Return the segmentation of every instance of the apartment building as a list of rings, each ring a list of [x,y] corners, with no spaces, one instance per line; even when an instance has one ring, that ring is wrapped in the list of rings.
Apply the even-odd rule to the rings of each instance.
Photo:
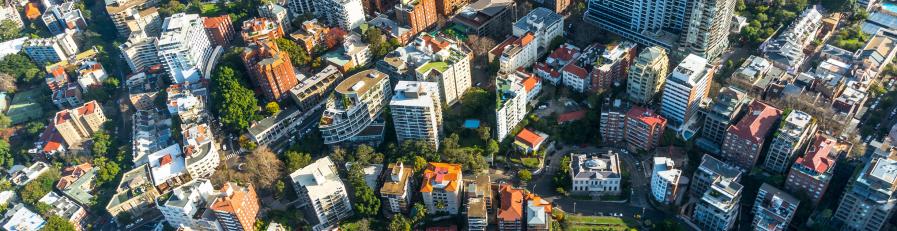
[[[462,185],[463,179],[462,166],[458,164],[454,164],[430,162],[424,170],[422,180],[422,186],[420,190],[424,204],[427,208],[428,214],[434,214],[438,212],[444,212],[450,214],[458,214],[462,204]]]
[[[241,31],[241,36],[244,42],[248,44],[258,42],[264,42],[269,41],[273,42],[273,40],[284,37],[284,32],[283,28],[278,22],[268,18],[258,17],[244,21],[242,24]]]
[[[300,29],[290,34],[289,36],[298,43],[303,45],[307,52],[312,53],[315,47],[323,43],[326,35],[330,33],[330,28],[324,25],[317,21],[317,19],[314,19],[303,22]]]
[[[499,75],[496,79],[497,109],[496,107],[496,137],[498,141],[505,139],[517,125],[521,121],[526,117],[527,111],[527,97],[524,86],[522,84],[522,79],[517,75],[509,74]]]
[[[615,99],[613,100],[605,100],[605,102],[600,115],[600,124],[599,131],[602,141],[608,143],[619,143],[624,141],[626,134],[625,130],[627,113],[631,107],[627,103],[620,99]]]
[[[577,92],[581,93],[585,92],[590,88],[591,84],[591,78],[589,78],[589,73],[585,68],[581,67],[576,63],[569,63],[560,70],[563,84],[567,87]]]
[[[299,197],[300,206],[304,207],[304,210],[314,218],[311,222],[315,231],[325,230],[329,230],[337,226],[341,220],[351,217],[353,214],[352,206],[347,195],[347,189],[338,175],[335,165],[329,157],[324,157],[317,160],[309,165],[290,174],[293,184]]]
[[[22,203],[16,203],[4,213],[3,219],[0,222],[4,230],[41,230],[47,223],[46,221],[41,215],[31,211]]]
[[[284,98],[289,96],[289,91],[298,84],[298,80],[288,53],[280,50],[274,41],[268,40],[259,40],[243,50],[241,57],[249,75],[253,77],[253,81],[256,85],[269,101],[279,101]],[[243,30],[244,36],[247,32]]]
[[[152,67],[161,64],[158,51],[158,37],[149,37],[144,33],[135,33],[130,35],[126,41],[119,46],[120,51],[123,57],[131,71],[131,73],[140,73],[148,70]]]
[[[496,39],[501,39],[511,32],[511,28],[507,26],[517,20],[516,2],[511,0],[477,0],[473,1],[469,0],[437,0],[437,8],[443,8],[444,10],[443,15],[449,16],[448,6],[452,5],[456,14],[451,18],[451,22],[457,23],[465,28],[465,32],[470,35],[487,36]],[[440,1],[444,7],[440,7]],[[447,4],[450,2],[455,4]]]
[[[661,139],[666,128],[667,120],[663,117],[657,114],[651,109],[639,107],[634,107],[625,114],[625,139],[628,149],[632,151],[646,151],[653,150],[656,146],[660,145]]]
[[[841,230],[881,230],[892,216],[894,211],[893,207],[897,202],[895,191],[897,180],[897,161],[892,151],[888,157],[874,156],[864,164],[862,170],[851,179],[842,197],[833,217],[835,222],[840,224]]]
[[[526,216],[526,230],[533,231],[550,231],[552,226],[552,207],[551,203],[533,194],[527,195],[526,206],[525,204],[526,210],[525,212]]]
[[[500,203],[498,209],[496,218],[498,225],[498,230],[506,231],[523,230],[526,224],[524,211],[523,209],[525,197],[525,191],[522,189],[517,189],[508,184],[503,184],[499,186],[499,199]]]
[[[407,168],[400,162],[396,163],[390,163],[388,166],[388,174],[380,189],[380,194],[388,208],[388,210],[394,213],[403,213],[408,211],[411,206],[411,191],[413,168]]]
[[[770,82],[773,76],[770,72],[774,70],[772,62],[765,58],[751,55],[753,56],[748,57],[735,72],[731,84],[728,88],[733,88],[741,92],[747,93],[749,96],[760,98],[765,94],[766,89],[762,86],[764,82]]]
[[[121,1],[107,1],[105,8],[114,25],[119,37],[123,38],[127,38],[133,33],[145,33],[150,36],[158,36],[161,30],[162,23],[162,19],[156,7],[159,1],[151,0],[123,0]]]
[[[6,5],[4,6],[0,6],[0,21],[5,20],[9,20],[13,22],[16,26],[16,28],[22,28],[24,25],[23,21],[16,7],[11,5]]]
[[[63,33],[68,29],[81,30],[86,29],[87,24],[81,11],[75,6],[74,2],[62,2],[64,3],[46,6],[43,15],[41,15],[41,19],[48,30],[53,35]]]
[[[576,194],[597,195],[617,195],[623,192],[620,186],[621,181],[620,162],[617,154],[609,151],[608,153],[570,154],[571,158],[571,173],[572,183],[571,192]]]
[[[66,220],[73,225],[77,231],[85,230],[86,223],[83,219],[87,216],[87,211],[85,208],[69,198],[58,194],[56,192],[50,191],[37,201],[37,202],[49,206],[49,210],[44,212],[59,217]]]
[[[432,35],[423,33],[407,45],[398,48],[376,63],[377,69],[391,76],[392,81],[401,80],[410,80],[435,82],[439,84],[441,102],[449,107],[460,101],[461,96],[472,86],[470,61],[473,56],[472,50],[461,42],[443,35]]]
[[[639,104],[647,104],[651,102],[657,93],[659,93],[666,80],[669,70],[669,59],[667,55],[666,50],[658,46],[653,46],[643,50],[634,60],[628,70],[627,85],[626,91],[630,100]]]
[[[493,210],[493,199],[492,186],[490,178],[488,175],[478,175],[474,181],[465,181],[465,197],[467,201],[465,212],[467,216],[467,230],[472,231],[486,231],[490,220],[489,215]]]
[[[751,225],[757,230],[768,231],[781,231],[788,230],[788,226],[795,214],[799,205],[800,201],[796,198],[787,193],[768,184],[763,183],[760,188],[757,194],[752,211],[754,218]]]
[[[522,67],[525,68],[535,63],[538,57],[537,49],[538,47],[538,43],[533,41],[536,39],[532,32],[528,32],[520,37],[514,36],[510,36],[505,40],[490,51],[488,55],[490,60],[498,60],[500,72],[508,73]]]
[[[679,189],[680,180],[683,179],[682,172],[679,168],[683,163],[675,163],[672,158],[656,156],[653,159],[653,164],[650,187],[651,185],[651,195],[655,201],[668,205],[673,204],[677,201],[678,197],[681,193]]]
[[[205,31],[203,24],[203,20],[196,14],[189,14],[179,13],[165,19],[162,28],[162,33],[157,43],[159,56],[162,64],[172,81],[177,84],[186,82],[197,83],[201,77],[207,77],[209,73],[204,73],[210,63],[211,54],[213,49],[209,38]]]
[[[26,55],[30,57],[32,61],[38,65],[40,65],[68,60],[70,56],[77,54],[79,52],[79,48],[71,33],[61,33],[48,38],[34,38],[26,40],[22,45],[22,50]]]
[[[149,166],[145,165],[137,165],[131,170],[124,173],[116,189],[115,193],[109,203],[105,207],[112,217],[117,217],[119,214],[126,213],[132,216],[139,216],[152,209],[156,199],[161,195],[154,186],[149,174]]]
[[[746,96],[746,94],[736,89],[723,87],[707,108],[703,108],[702,111],[705,116],[700,138],[696,142],[702,149],[707,150],[711,153],[715,154],[719,154],[727,133],[728,127],[739,121],[752,99]]]
[[[225,231],[242,231],[253,230],[255,226],[260,207],[260,201],[252,184],[242,185],[232,182],[227,182],[217,191],[218,197],[209,205],[209,210],[213,211],[218,222]]]
[[[713,231],[724,231],[731,230],[735,225],[738,215],[740,207],[739,202],[740,202],[743,186],[738,183],[736,179],[721,177],[711,183],[707,191],[702,196],[695,207],[694,211],[693,220],[702,230]]]
[[[606,91],[627,81],[628,73],[629,69],[637,55],[636,44],[628,41],[623,42],[606,47],[596,61],[590,73],[591,83],[590,89],[593,91]]]
[[[541,7],[537,7],[529,12],[526,16],[520,18],[513,24],[512,33],[514,36],[521,37],[525,36],[527,32],[532,32],[538,45],[537,50],[537,57],[549,52],[551,42],[556,38],[564,35],[564,21],[562,16],[549,9]]]
[[[92,167],[91,163],[84,163],[79,165],[66,167],[62,171],[60,180],[56,183],[55,187],[65,195],[80,204],[88,204],[94,196],[90,194],[94,188],[94,184],[93,182],[96,176],[97,169]]]
[[[293,30],[290,19],[288,10],[282,6],[274,3],[268,3],[258,8],[258,12],[260,17],[264,17],[278,22],[284,31],[288,32]]]
[[[322,134],[325,144],[333,145],[345,142],[379,143],[382,139],[385,123],[380,117],[383,109],[393,94],[387,74],[374,70],[365,70],[350,76],[338,84],[334,92],[325,102],[325,108],[318,127]]]
[[[362,0],[318,0],[316,1],[312,1],[314,5],[314,11],[317,17],[322,19],[331,26],[340,27],[348,31],[353,30],[365,22],[365,17]]]
[[[692,116],[696,113],[700,103],[708,96],[713,76],[717,68],[710,64],[707,59],[694,55],[689,55],[675,68],[667,78],[661,100],[661,107],[660,114],[667,118],[670,126],[673,128],[678,128],[690,120]]]
[[[198,178],[173,189],[171,195],[167,200],[159,201],[158,207],[164,217],[165,221],[172,227],[180,227],[199,230],[222,230],[213,213],[208,207],[217,197],[216,192],[210,180],[201,178]]]
[[[796,110],[791,110],[784,116],[778,129],[773,135],[773,139],[762,167],[770,172],[778,174],[782,174],[787,172],[799,152],[803,151],[805,146],[811,139],[816,130],[817,125],[814,118],[810,115],[802,111]]]
[[[78,84],[72,83],[66,83],[51,93],[51,99],[54,105],[61,109],[72,108],[77,107],[84,104],[83,99],[83,94],[82,89]]]
[[[216,46],[229,47],[231,43],[234,38],[235,34],[230,15],[224,14],[219,16],[213,17],[207,17],[203,18],[203,26],[207,35],[211,42],[211,46]]]
[[[99,104],[95,101],[90,101],[79,107],[57,112],[51,121],[51,125],[46,129],[55,129],[61,137],[67,147],[80,145],[84,141],[92,138],[93,134],[101,129],[102,125],[107,120]]]
[[[436,0],[435,3],[436,11],[443,16],[452,16],[456,11],[465,6],[469,4],[469,0]]]
[[[785,185],[785,189],[790,192],[800,192],[805,193],[814,204],[818,204],[826,192],[829,182],[832,180],[834,169],[838,159],[836,151],[837,141],[817,132],[809,143],[805,153],[802,157],[798,157],[790,168]]]
[[[725,160],[744,170],[750,170],[756,165],[761,152],[766,144],[766,138],[774,129],[782,115],[782,111],[776,108],[756,100],[746,107],[746,113],[738,123],[729,126],[722,148],[721,157]]]
[[[292,136],[298,133],[298,128],[306,124],[304,121],[313,114],[295,107],[288,107],[285,108],[275,115],[267,117],[250,125],[250,126],[247,130],[246,136],[255,143],[260,146],[265,146]]]
[[[693,198],[700,198],[708,191],[713,183],[719,181],[725,181],[738,182],[741,176],[741,171],[734,166],[719,160],[709,155],[706,154],[702,156],[701,163],[691,179],[689,189],[689,195]]]
[[[298,75],[299,79],[297,85],[290,90],[290,95],[293,100],[298,106],[301,111],[312,111],[321,103],[325,100],[327,95],[335,88],[337,83],[343,79],[343,75],[336,66],[328,65],[319,72],[311,76]]]
[[[807,57],[804,51],[816,38],[818,32],[822,25],[823,15],[814,7],[812,6],[807,9],[780,35],[765,45],[762,49],[765,55],[775,66],[788,71],[788,73],[796,73]]]
[[[415,34],[426,31],[427,30],[434,26],[437,20],[436,3],[439,0],[401,0],[394,8],[396,20],[397,24],[406,25],[410,28],[410,33]]]
[[[698,55],[707,59],[712,60],[726,52],[729,43],[728,36],[729,35],[733,17],[735,14],[736,0],[718,0],[704,1],[672,0],[677,2],[675,8],[685,5],[684,26],[677,49],[684,54],[688,53]],[[654,7],[650,4],[643,7]]]
[[[210,177],[214,174],[215,170],[220,164],[221,158],[218,152],[218,145],[215,144],[215,138],[212,133],[212,129],[205,123],[198,124],[182,124],[182,131],[183,145],[182,149],[185,157],[186,169],[193,179]]]
[[[433,82],[399,81],[396,85],[392,98],[389,104],[398,143],[402,143],[407,140],[422,140],[438,149],[441,138],[442,130],[442,113],[441,102],[439,96],[438,84]]]
[[[293,18],[304,15],[309,14],[314,14],[316,7],[313,0],[288,0],[285,4],[289,11],[290,17]]]

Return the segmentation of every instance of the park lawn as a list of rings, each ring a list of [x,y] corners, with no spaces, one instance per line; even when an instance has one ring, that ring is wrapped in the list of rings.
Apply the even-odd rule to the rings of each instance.
[[[620,225],[626,225],[626,222],[621,218],[616,217],[598,216],[569,216],[570,222],[576,224],[597,224]]]
[[[528,168],[535,169],[539,167],[539,159],[537,158],[521,158],[521,161],[524,166]]]
[[[603,231],[607,230],[624,231],[632,229],[626,226],[610,226],[582,225],[572,225],[566,230],[573,231]]]
[[[7,113],[11,120],[12,124],[19,124],[27,122],[34,119],[38,119],[44,114],[41,105],[37,102],[40,98],[41,91],[38,87],[30,90],[16,93],[14,96]]]

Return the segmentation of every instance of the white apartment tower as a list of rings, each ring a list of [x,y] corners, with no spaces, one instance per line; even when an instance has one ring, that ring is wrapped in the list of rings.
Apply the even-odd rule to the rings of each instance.
[[[159,59],[168,73],[173,83],[181,83],[188,82],[195,83],[199,81],[201,77],[206,76],[207,73],[203,73],[210,62],[210,58],[213,48],[204,28],[202,19],[196,14],[189,14],[179,13],[165,19],[161,36],[158,41]]]
[[[841,223],[841,230],[881,230],[894,213],[894,208],[897,202],[897,162],[895,154],[891,153],[889,157],[877,156],[866,162],[861,172],[851,179],[849,186],[844,193],[834,215],[834,220]]]
[[[669,59],[667,55],[666,50],[658,46],[654,46],[645,49],[641,52],[629,69],[629,75],[627,79],[627,94],[630,100],[636,103],[643,104],[648,104],[661,89],[666,80],[669,70]]]
[[[527,95],[524,87],[522,83],[523,78],[518,71],[514,73],[501,75],[496,79],[496,90],[498,105],[496,109],[496,128],[495,132],[497,140],[501,141],[516,127],[518,123],[524,119],[527,113]]]
[[[522,37],[528,32],[533,32],[534,36],[537,41],[538,47],[538,54],[543,54],[548,52],[552,41],[559,36],[563,36],[564,32],[564,21],[562,16],[549,9],[542,7],[538,7],[529,12],[527,15],[519,19],[513,26],[512,34],[518,37]]]
[[[667,78],[664,88],[661,104],[660,114],[668,119],[670,127],[677,128],[685,124],[698,109],[700,102],[708,95],[713,75],[715,71],[715,67],[709,63],[707,59],[694,55],[689,55],[677,66]]]
[[[325,108],[318,127],[322,134],[325,144],[331,145],[346,142],[365,142],[375,138],[368,139],[361,133],[369,127],[379,126],[386,126],[380,119],[381,113],[391,97],[392,93],[388,76],[381,72],[374,70],[365,70],[349,77],[339,83],[333,93],[325,101]],[[382,138],[382,132],[379,138]]]
[[[352,216],[353,212],[351,204],[349,200],[345,186],[337,173],[336,166],[328,156],[317,160],[309,165],[290,174],[295,189],[299,197],[300,207],[305,207],[307,214],[314,214],[315,219],[311,221],[313,226],[313,231],[330,230],[337,226],[341,220]]]
[[[736,0],[689,0],[684,3],[686,6],[686,12],[684,20],[686,26],[680,39],[679,50],[684,54],[691,53],[711,60],[721,55],[728,48],[728,37],[736,4]]]
[[[442,128],[442,116],[441,103],[439,97],[439,93],[438,84],[431,82],[399,81],[396,86],[391,100],[389,105],[398,141],[400,144],[406,140],[423,140],[438,149]]]
[[[332,26],[340,27],[349,31],[353,30],[362,24],[366,21],[363,7],[362,0],[313,0],[315,13],[326,22]]]
[[[36,65],[41,66],[48,63],[54,63],[68,59],[69,57],[78,53],[79,49],[74,39],[72,34],[67,32],[68,33],[61,33],[49,38],[44,38],[30,39],[26,40],[22,46],[24,53],[29,56]]]
[[[655,200],[664,204],[671,204],[675,202],[678,194],[678,186],[682,175],[682,171],[675,168],[675,163],[671,158],[663,157],[653,157],[654,164],[651,179],[651,194]]]
[[[304,16],[306,14],[314,14],[315,12],[314,0],[287,0],[287,7],[289,11],[291,18],[296,18]]]
[[[392,79],[425,81],[438,83],[440,92],[441,103],[451,106],[458,102],[463,94],[472,86],[470,63],[472,52],[469,48],[459,41],[439,35],[432,35],[423,33],[407,45],[390,52],[385,58],[377,62],[377,68],[388,74]]]
[[[220,226],[210,210],[207,210],[208,206],[217,198],[217,194],[210,180],[199,178],[186,183],[174,189],[168,200],[164,201],[159,201],[160,205],[158,207],[168,224],[174,227],[183,227],[195,230],[222,230]]]
[[[140,73],[155,65],[160,64],[160,60],[158,54],[158,37],[149,37],[144,33],[132,33],[126,42],[120,45],[119,48],[123,57],[127,63],[132,73]]]
[[[739,205],[743,186],[730,178],[718,178],[718,180],[714,181],[700,199],[696,205],[693,217],[694,222],[703,230],[710,231],[724,231],[731,230],[735,225],[738,215],[740,206]]]
[[[806,113],[798,110],[794,110],[785,116],[774,136],[762,167],[767,170],[774,173],[779,174],[785,173],[791,166],[798,153],[802,151],[804,147],[815,133],[816,125],[813,121],[813,117]]]

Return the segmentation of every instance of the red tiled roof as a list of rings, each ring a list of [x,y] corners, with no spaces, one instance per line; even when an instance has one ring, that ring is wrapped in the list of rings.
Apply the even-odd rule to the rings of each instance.
[[[562,72],[567,72],[572,74],[582,79],[586,79],[588,76],[588,71],[583,68],[576,65],[572,63],[569,63],[562,68]]]
[[[629,118],[633,118],[646,124],[650,126],[665,126],[667,121],[665,118],[658,114],[654,113],[654,111],[650,109],[645,108],[636,106],[630,109],[625,115]]]
[[[747,113],[736,125],[729,125],[728,132],[734,134],[740,138],[751,141],[758,144],[762,142],[772,127],[779,119],[781,117],[782,111],[776,108],[756,100],[754,100],[749,106]]]
[[[522,189],[515,189],[510,185],[504,184],[500,186],[500,196],[501,202],[500,207],[497,213],[497,218],[501,221],[513,221],[522,220],[523,212],[523,203],[524,193]]]
[[[559,115],[557,119],[557,123],[563,123],[578,120],[584,118],[586,114],[586,110],[579,110],[577,111],[569,112]]]
[[[530,92],[540,81],[541,83],[541,79],[535,76],[533,76],[531,75],[523,80],[523,84],[525,88],[526,92]]]
[[[517,37],[511,36],[510,36],[505,40],[499,44],[491,50],[491,53],[496,56],[501,56],[504,51],[505,48],[509,45],[517,41]]]
[[[460,185],[459,179],[462,169],[461,165],[457,164],[439,163],[431,162],[424,171],[423,176],[423,182],[420,192],[433,192],[432,182],[441,183],[445,181],[449,181],[444,189],[446,191],[454,191],[458,189]]]
[[[219,27],[223,23],[227,23],[231,21],[230,16],[226,14],[223,15],[215,17],[207,17],[203,20],[203,24],[205,28],[215,28]]]
[[[41,13],[37,6],[33,3],[29,2],[30,3],[27,3],[24,9],[26,17],[31,20],[35,20],[41,16]]]
[[[544,63],[535,63],[533,67],[535,71],[541,71],[546,73],[553,78],[556,78],[560,76],[560,73],[556,70]]]
[[[832,166],[833,166],[836,160],[830,155],[832,150],[835,145],[835,141],[824,136],[817,134],[813,141],[808,148],[806,153],[803,157],[799,157],[795,162],[796,164],[800,164],[810,169],[814,169],[818,173],[824,173]]]
[[[524,36],[519,39],[519,43],[521,46],[525,46],[527,45],[534,40],[534,34],[531,32],[527,32]]]
[[[515,139],[526,144],[531,148],[534,148],[545,140],[545,137],[543,137],[533,132],[528,129],[524,128],[525,129],[522,129],[520,133],[519,132],[515,138]]]
[[[160,166],[163,166],[172,162],[172,158],[171,154],[167,154],[161,158],[160,161]]]

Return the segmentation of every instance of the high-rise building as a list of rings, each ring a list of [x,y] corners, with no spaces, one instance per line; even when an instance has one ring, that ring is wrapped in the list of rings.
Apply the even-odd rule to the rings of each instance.
[[[492,210],[493,203],[492,186],[489,175],[483,174],[477,176],[475,180],[465,181],[465,197],[467,201],[466,211],[467,215],[467,231],[486,231],[489,223],[489,214]]]
[[[405,168],[402,162],[395,163],[390,163],[388,167],[388,175],[385,180],[380,189],[380,196],[386,201],[385,203],[390,211],[394,213],[399,213],[406,212],[410,209],[412,189],[411,191],[413,170],[412,168]]]
[[[282,6],[274,3],[269,3],[262,6],[258,9],[259,16],[267,18],[275,21],[279,23],[283,30],[287,32],[293,30],[290,19],[288,10]]]
[[[717,67],[710,64],[707,59],[694,55],[689,55],[676,67],[668,77],[664,86],[663,96],[661,100],[661,107],[660,114],[667,118],[671,127],[678,128],[686,123],[696,113],[700,103],[709,93],[712,79]]]
[[[392,98],[389,104],[394,126],[396,130],[397,139],[399,143],[409,140],[422,140],[438,149],[442,131],[442,113],[438,85],[433,82],[399,81],[396,85]]]
[[[209,209],[214,212],[218,222],[225,231],[245,231],[254,230],[255,225],[260,207],[260,201],[252,184],[244,186],[231,182],[226,182],[217,192],[217,198],[211,202]]]
[[[173,227],[181,227],[199,230],[221,230],[221,227],[214,216],[214,213],[206,207],[217,198],[216,192],[210,180],[199,178],[184,184],[173,189],[171,196],[166,200],[160,200],[158,207],[168,224]]]
[[[630,66],[637,55],[636,44],[628,41],[625,41],[618,44],[606,47],[595,62],[594,67],[590,73],[591,83],[590,89],[593,91],[606,91],[616,85],[621,84],[627,81],[628,73]]]
[[[797,158],[791,167],[786,179],[785,190],[792,192],[800,192],[805,193],[814,204],[819,203],[826,191],[829,183],[832,179],[835,165],[837,164],[836,141],[818,132],[809,144],[804,155]]]
[[[733,228],[737,219],[740,207],[739,204],[741,197],[743,186],[738,183],[736,179],[723,177],[719,177],[714,181],[710,182],[706,192],[703,193],[695,208],[693,218],[695,222],[702,230],[715,231],[726,231]]]
[[[496,110],[496,138],[500,141],[504,139],[516,127],[518,123],[524,119],[527,113],[527,97],[525,89],[522,84],[522,80],[517,74],[507,74],[505,75],[500,75],[496,80],[497,107]]]
[[[322,134],[325,144],[333,145],[345,142],[356,143],[378,143],[382,141],[385,123],[381,117],[381,113],[391,97],[392,93],[388,76],[381,72],[374,70],[365,70],[350,76],[338,84],[334,92],[325,102],[325,108],[318,127]]]
[[[128,37],[133,33],[143,32],[150,36],[158,36],[162,25],[162,19],[156,7],[159,1],[151,0],[128,0],[116,1],[112,1],[106,1],[106,10],[115,27],[119,37],[124,38]]]
[[[651,180],[651,194],[656,201],[667,205],[675,203],[680,192],[678,187],[682,176],[682,172],[679,168],[678,170],[675,162],[671,158],[663,157],[654,157]]]
[[[538,56],[537,49],[539,44],[534,41],[535,37],[532,32],[528,32],[520,37],[514,36],[510,36],[505,40],[488,52],[489,60],[498,60],[499,66],[499,71],[506,73],[514,71],[521,67],[525,68],[533,64],[537,60]]]
[[[253,77],[253,81],[266,97],[270,101],[279,101],[283,98],[287,97],[291,89],[299,83],[288,53],[281,51],[274,41],[261,41],[252,44],[244,50],[241,57],[249,75]]]
[[[23,52],[31,58],[34,63],[40,66],[44,64],[60,62],[61,61],[68,60],[70,56],[77,54],[79,52],[79,48],[71,33],[63,33],[47,38],[27,39],[22,45]]]
[[[616,99],[612,100],[606,100],[602,109],[600,116],[600,123],[599,132],[601,135],[602,142],[611,143],[618,143],[625,140],[625,135],[626,115],[630,108],[627,103],[620,99]]]
[[[65,30],[70,29],[81,30],[86,29],[87,24],[81,11],[75,6],[74,2],[64,2],[61,4],[56,4],[47,6],[41,18],[50,33],[54,35],[57,34],[64,33]]]
[[[331,26],[340,27],[348,31],[353,30],[365,22],[365,17],[362,0],[313,0],[315,14],[326,22]]]
[[[665,49],[657,46],[653,46],[643,50],[635,60],[629,69],[627,81],[627,94],[630,100],[639,104],[648,104],[661,89],[665,82],[669,71],[669,59]]]
[[[205,123],[192,123],[188,124],[182,124],[182,131],[183,145],[182,149],[184,153],[187,171],[193,179],[210,177],[214,174],[216,169],[219,165],[221,160],[215,142],[215,138],[212,134],[212,129]]]
[[[461,164],[453,164],[430,162],[423,173],[422,186],[420,190],[424,204],[427,208],[427,212],[431,214],[439,212],[444,212],[450,214],[459,214],[462,201],[462,186],[463,178]]]
[[[470,0],[436,0],[435,5],[437,13],[447,17],[453,15],[455,11],[468,4]]]
[[[653,149],[660,144],[661,139],[666,128],[667,119],[657,114],[651,109],[639,107],[634,107],[626,113],[625,126],[625,139],[627,144],[627,148],[632,151],[647,151]]]
[[[713,183],[719,181],[739,181],[742,172],[734,166],[719,160],[709,155],[703,155],[701,163],[691,179],[689,189],[689,195],[693,198],[701,198],[710,188]]]
[[[751,225],[757,230],[766,231],[782,231],[787,230],[790,222],[797,210],[800,201],[796,198],[785,192],[766,183],[763,183],[760,188],[757,194],[752,211],[754,218]]]
[[[286,5],[289,11],[291,18],[296,18],[303,17],[306,15],[312,15],[316,12],[315,7],[313,0],[288,0]]]
[[[411,33],[414,34],[425,31],[432,27],[437,22],[436,1],[438,0],[402,0],[397,4],[395,6],[396,22],[402,25],[406,25],[411,29]]]
[[[158,54],[158,37],[149,37],[144,33],[132,33],[127,41],[119,46],[120,52],[127,63],[132,73],[138,73],[143,72],[156,65],[161,64]]]
[[[100,105],[95,101],[90,101],[79,107],[67,110],[63,110],[56,113],[47,129],[56,131],[61,137],[66,146],[76,146],[87,140],[92,138],[94,133],[98,132],[107,120]]]
[[[346,187],[340,178],[337,172],[336,165],[331,161],[329,157],[322,157],[309,165],[290,174],[293,184],[299,196],[300,205],[315,219],[312,222],[314,231],[329,230],[338,225],[339,221],[352,216],[353,214],[352,206],[349,200]]]
[[[506,0],[437,0],[437,8],[441,8],[439,2],[444,2],[443,6],[448,7],[449,2],[454,3],[454,11],[457,13],[452,16],[451,21],[461,26],[467,34],[489,37],[495,39],[503,39],[512,30],[507,25],[512,23],[518,18],[517,14],[516,1]],[[448,17],[452,14],[446,13],[442,13]]]
[[[206,32],[213,46],[217,46],[228,47],[231,43],[234,37],[234,30],[230,16],[229,14],[225,14],[215,17],[209,17],[203,18],[203,25]]]
[[[793,110],[783,117],[781,124],[775,133],[771,144],[763,164],[763,168],[773,173],[780,174],[786,173],[799,151],[800,152],[815,133],[816,125],[812,116],[804,112],[797,110]]]
[[[423,33],[407,45],[398,48],[376,63],[377,69],[386,73],[394,80],[413,80],[439,83],[441,101],[444,105],[451,106],[460,101],[461,96],[472,86],[470,61],[473,56],[472,51],[464,44],[456,40],[440,35],[432,35]]]
[[[695,54],[708,59],[712,60],[721,55],[728,47],[728,37],[730,30],[733,16],[735,13],[736,0],[685,0],[684,3],[680,1],[678,4],[685,4],[684,30],[681,36],[678,50],[681,52]]]
[[[729,126],[722,148],[721,157],[725,160],[744,170],[750,170],[756,165],[761,152],[766,144],[766,139],[781,117],[782,111],[776,108],[756,100],[748,106],[745,116],[738,123]]]
[[[888,157],[875,156],[868,161],[856,177],[852,179],[842,197],[839,205],[834,214],[834,221],[839,222],[842,230],[881,230],[895,212],[894,207],[897,202],[897,186],[897,162],[894,151]]]
[[[213,50],[208,36],[205,31],[203,24],[203,20],[196,14],[189,14],[179,13],[165,19],[162,29],[162,33],[158,41],[159,56],[163,66],[166,70],[173,83],[181,83],[188,82],[195,83],[199,81],[201,77],[209,75],[205,72],[210,62],[211,54]]]
[[[497,212],[496,218],[498,225],[498,230],[507,231],[518,230],[522,230],[525,225],[523,205],[525,197],[525,191],[522,189],[517,189],[508,184],[503,184],[499,186],[499,197],[500,203]]]
[[[272,41],[276,39],[284,37],[284,31],[281,25],[276,20],[265,18],[253,18],[243,22],[241,29],[241,35],[244,42],[249,43],[264,41]]]
[[[529,12],[527,15],[519,19],[513,26],[512,35],[519,37],[523,37],[528,32],[532,32],[538,45],[537,52],[539,56],[548,52],[552,41],[556,38],[564,35],[564,21],[562,16],[548,9],[542,7],[538,7]]]
[[[722,88],[716,98],[712,99],[712,102],[709,107],[702,109],[705,117],[701,132],[701,136],[696,143],[703,149],[711,153],[716,154],[720,153],[724,141],[726,136],[728,127],[738,121],[743,114],[746,106],[752,101],[744,92],[731,88]]]

